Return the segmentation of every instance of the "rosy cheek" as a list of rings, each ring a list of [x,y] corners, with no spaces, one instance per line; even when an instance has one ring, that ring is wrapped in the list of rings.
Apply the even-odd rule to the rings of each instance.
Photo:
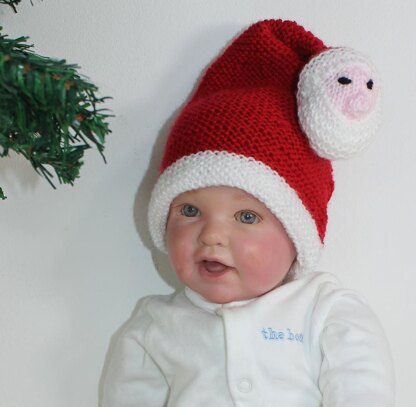
[[[180,219],[177,223],[174,219],[168,226],[166,233],[166,244],[171,265],[178,276],[181,277],[181,274],[189,272],[190,269],[194,261],[194,256],[197,245],[199,230],[198,224],[191,222],[182,222]]]
[[[179,228],[173,225],[168,228],[166,235],[166,244],[170,260],[173,266],[176,267],[176,265],[181,263],[182,259],[186,253],[186,247],[187,239],[184,233],[183,229]]]
[[[256,239],[241,240],[239,248],[241,263],[245,270],[255,270],[253,277],[258,285],[270,283],[270,270],[282,272],[282,274],[286,274],[295,256],[295,249],[289,239],[284,235],[278,235],[272,233],[265,234]]]

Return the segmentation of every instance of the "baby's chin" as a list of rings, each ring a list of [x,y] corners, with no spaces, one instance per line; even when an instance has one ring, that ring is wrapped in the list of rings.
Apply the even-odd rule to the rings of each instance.
[[[257,297],[259,295],[252,294],[233,292],[229,290],[216,289],[216,290],[205,292],[199,292],[200,295],[208,301],[213,303],[220,304],[225,304],[233,302],[244,301],[252,299]]]
[[[244,290],[240,291],[236,289],[231,289],[228,287],[216,287],[212,289],[206,290],[194,290],[205,299],[210,302],[218,304],[224,304],[241,301],[248,301],[262,296],[277,288],[283,284],[283,280],[272,287],[264,288],[266,287],[258,287],[257,291],[255,290]]]

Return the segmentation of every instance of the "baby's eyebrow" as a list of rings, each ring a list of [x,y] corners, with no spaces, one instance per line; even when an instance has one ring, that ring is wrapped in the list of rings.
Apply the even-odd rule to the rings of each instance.
[[[234,197],[233,198],[238,202],[243,202],[243,205],[245,205],[249,207],[254,207],[259,206],[257,205],[262,203],[256,198],[254,197],[249,197],[245,194],[240,192],[236,192]]]
[[[182,206],[187,204],[189,205],[193,205],[191,204],[187,201],[183,200],[178,200],[177,202],[173,201],[170,206],[170,208],[174,208]]]
[[[196,199],[198,196],[198,190],[191,190],[182,193],[176,196],[173,200],[173,201],[178,200],[185,201],[193,199]]]
[[[252,199],[251,199],[244,194],[242,193],[236,193],[234,197],[235,200],[240,201],[248,201],[252,202]]]

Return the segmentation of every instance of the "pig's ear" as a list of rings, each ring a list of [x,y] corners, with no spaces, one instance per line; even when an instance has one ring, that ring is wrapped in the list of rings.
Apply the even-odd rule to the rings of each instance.
[[[380,78],[375,68],[369,59],[356,51],[349,48],[331,48],[322,52],[310,60],[300,73],[297,96],[299,122],[302,129],[308,139],[311,146],[319,156],[329,159],[348,158],[362,151],[369,143],[379,127],[381,106],[380,99]]]

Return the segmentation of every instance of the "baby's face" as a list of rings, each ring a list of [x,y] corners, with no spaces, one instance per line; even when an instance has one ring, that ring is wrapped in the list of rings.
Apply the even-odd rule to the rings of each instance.
[[[295,248],[278,219],[258,200],[246,192],[236,188],[220,186],[200,189],[183,193],[172,202],[168,219],[166,233],[166,243],[171,263],[178,277],[184,284],[210,301],[217,303],[225,303],[257,297],[273,289],[281,284],[296,256]]]

